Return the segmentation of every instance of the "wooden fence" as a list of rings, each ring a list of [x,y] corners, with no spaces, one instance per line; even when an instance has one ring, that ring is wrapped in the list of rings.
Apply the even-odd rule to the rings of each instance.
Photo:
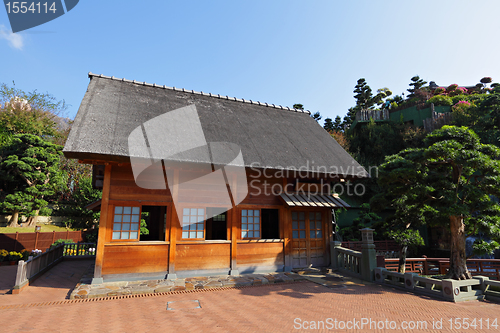
[[[447,273],[449,266],[449,258],[428,258],[425,257],[421,258],[406,258],[406,272],[417,273],[424,275],[444,275]],[[500,259],[467,259],[467,267],[472,276],[486,276],[491,279],[500,280]],[[398,271],[399,259],[395,258],[385,258],[385,260],[381,260],[379,255],[377,262],[379,267],[383,267],[390,271]]]
[[[36,249],[44,251],[50,247],[57,239],[70,239],[75,243],[83,241],[83,236],[82,231],[67,231],[59,232],[50,232],[10,233],[0,234],[0,249],[4,249],[8,251],[20,251],[23,249],[30,251]]]
[[[46,271],[58,263],[65,258],[91,258],[95,256],[96,248],[96,244],[86,243],[80,243],[76,244],[61,244],[35,257],[31,257],[26,261],[20,260],[18,263],[18,267],[16,276],[15,285],[12,291],[13,294],[19,294],[23,289]]]
[[[378,252],[399,252],[401,248],[402,247],[395,242],[396,241],[390,240],[383,240],[381,241],[374,241],[375,246],[375,250]],[[357,251],[361,251],[361,246],[362,242],[360,241],[343,241],[341,246],[345,248],[346,248]]]

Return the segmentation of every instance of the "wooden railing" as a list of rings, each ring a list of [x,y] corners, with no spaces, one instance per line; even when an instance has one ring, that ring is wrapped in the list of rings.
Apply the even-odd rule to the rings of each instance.
[[[422,258],[407,258],[405,270],[406,272],[417,273],[424,275],[444,275],[448,272],[449,266],[449,258],[428,258],[424,257]],[[500,259],[467,259],[467,266],[472,276],[486,276],[491,279],[500,280]],[[385,265],[378,265],[385,268],[390,271],[397,271],[399,266],[399,259],[395,258],[385,258]]]
[[[362,253],[357,251],[340,247],[337,247],[335,252],[337,263],[337,269],[342,272],[346,272],[352,275],[361,277],[361,267]]]
[[[96,244],[88,243],[80,243],[76,244],[73,243],[69,244],[61,244],[35,257],[31,257],[31,255],[27,261],[19,260],[15,283],[12,293],[16,294],[20,293],[23,288],[46,271],[58,263],[64,258],[77,257],[83,258],[96,256],[95,255]]]
[[[374,241],[375,246],[375,250],[378,252],[389,252],[393,251],[395,252],[399,252],[401,248],[402,247],[395,242],[396,241],[390,240],[384,240],[380,241]],[[357,251],[361,251],[361,246],[362,242],[360,241],[343,241],[342,243],[342,247]]]

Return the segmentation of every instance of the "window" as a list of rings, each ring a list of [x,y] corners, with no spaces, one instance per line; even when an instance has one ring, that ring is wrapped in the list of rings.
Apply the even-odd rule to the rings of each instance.
[[[320,212],[311,212],[309,213],[310,233],[310,237],[311,239],[316,238],[321,239],[322,237],[322,217]]]
[[[201,208],[184,208],[183,211],[182,223],[183,227],[182,236],[183,239],[204,239],[204,228],[205,214],[205,210]]]
[[[245,209],[241,211],[241,226],[242,238],[260,238],[260,210],[245,210]]]
[[[113,227],[112,239],[117,240],[134,240],[138,239],[139,233],[139,227],[140,207],[135,207],[115,206],[114,214]]]
[[[166,217],[167,207],[163,206],[142,206],[141,218],[140,233],[140,241],[165,241]]]

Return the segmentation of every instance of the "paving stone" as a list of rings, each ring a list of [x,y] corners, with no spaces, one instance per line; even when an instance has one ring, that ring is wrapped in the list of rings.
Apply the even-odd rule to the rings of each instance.
[[[154,289],[149,287],[140,287],[136,288],[132,288],[130,289],[132,294],[143,294],[154,293]]]
[[[158,285],[154,290],[155,293],[168,292],[173,290],[174,286],[164,285]]]
[[[185,279],[175,279],[177,280],[173,280],[175,286],[184,286],[185,284]]]
[[[206,289],[222,287],[223,285],[223,283],[219,281],[211,281],[209,282],[203,286],[205,290]]]
[[[188,282],[186,282],[185,285],[185,290],[193,290],[195,289],[193,284]]]
[[[174,286],[172,290],[173,291],[179,291],[186,290],[186,287],[184,286]]]

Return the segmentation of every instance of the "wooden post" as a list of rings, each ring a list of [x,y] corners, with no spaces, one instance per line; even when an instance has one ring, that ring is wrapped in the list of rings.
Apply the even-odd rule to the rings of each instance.
[[[69,229],[67,229],[66,234],[66,239],[69,239]]]
[[[18,234],[19,234],[16,230],[16,235],[15,240],[14,247],[13,251],[16,251],[16,249],[18,241]]]
[[[180,219],[176,212],[175,203],[172,209],[170,229],[170,239],[168,265],[168,273],[165,279],[176,279],[177,277],[175,270],[175,258],[176,250],[177,230],[180,223]],[[178,195],[179,177],[179,170],[175,168],[174,173],[174,178],[172,186],[170,187],[171,191],[172,199],[173,203],[177,202]]]
[[[233,209],[231,211],[231,227],[230,225],[231,231],[231,239],[230,262],[230,270],[229,275],[239,275],[239,271],[237,267],[237,246],[239,218],[238,215],[238,210],[236,206],[237,205],[233,205]],[[235,196],[237,192],[237,179],[234,174],[231,180],[232,184],[233,202],[234,204],[237,198]]]
[[[50,244],[54,244],[55,240],[55,231],[53,231],[52,243]],[[36,247],[35,248],[36,250]]]
[[[104,253],[104,245],[106,241],[107,229],[111,227],[107,225],[109,212],[109,198],[110,190],[111,170],[112,166],[109,164],[105,166],[105,167],[102,196],[101,203],[101,212],[99,226],[98,239],[96,251],[96,255],[94,276],[92,284],[98,284],[103,283],[102,274],[102,268]]]
[[[282,211],[280,218],[283,222],[283,235],[284,241],[283,245],[284,255],[284,271],[289,273],[292,269],[291,254],[291,228],[292,230],[291,223],[291,212],[288,207],[284,207],[281,211]],[[283,189],[286,189],[288,182],[288,178],[283,178]]]
[[[39,232],[35,232],[35,248],[39,247],[38,246],[38,242]]]

